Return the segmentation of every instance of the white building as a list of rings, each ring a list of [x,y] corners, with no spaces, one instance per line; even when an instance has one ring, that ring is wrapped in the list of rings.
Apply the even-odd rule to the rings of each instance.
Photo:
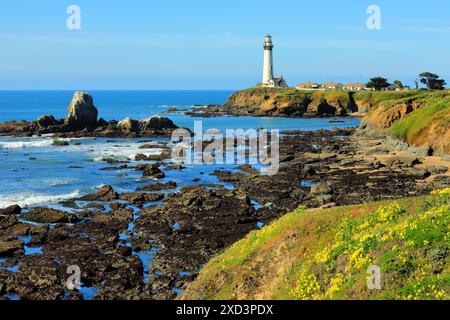
[[[342,90],[343,86],[343,84],[341,83],[335,82],[331,82],[329,83],[325,83],[321,84],[321,88],[328,90]]]
[[[360,83],[350,83],[345,85],[344,85],[343,89],[345,90],[352,91],[358,91],[367,90],[366,84]]]
[[[265,38],[264,49],[263,77],[262,86],[267,87],[287,87],[286,82],[282,76],[278,78],[274,78],[273,65],[273,48],[272,37],[268,33]]]
[[[323,92],[324,88],[323,90],[320,85],[317,83],[311,82],[307,82],[309,83],[299,83],[296,87],[297,89],[302,90],[322,90]]]

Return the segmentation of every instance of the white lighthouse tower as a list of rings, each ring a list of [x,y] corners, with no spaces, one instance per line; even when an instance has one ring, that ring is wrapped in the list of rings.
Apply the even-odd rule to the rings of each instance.
[[[268,33],[265,38],[264,49],[264,54],[263,75],[263,79],[262,84],[264,85],[268,85],[269,81],[273,79],[273,48],[272,37]]]
[[[286,83],[282,76],[279,78],[274,78],[273,65],[273,44],[271,35],[267,34],[265,38],[264,47],[264,56],[263,71],[263,75],[262,86],[269,87],[287,87]]]

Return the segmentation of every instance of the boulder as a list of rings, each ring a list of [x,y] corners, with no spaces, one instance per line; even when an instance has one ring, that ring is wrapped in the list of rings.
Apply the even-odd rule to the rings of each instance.
[[[51,144],[54,146],[60,147],[65,146],[69,146],[69,143],[66,141],[61,140],[57,139],[54,139],[53,143]]]
[[[94,194],[89,194],[82,197],[78,200],[85,201],[109,201],[113,200],[118,199],[119,195],[113,190],[112,186],[108,185],[100,188],[98,192]]]
[[[108,126],[109,123],[105,120],[102,118],[100,118],[97,123],[97,127],[104,127]]]
[[[132,119],[128,117],[128,118],[125,119],[119,122],[118,121],[117,127],[119,127],[122,131],[127,132],[137,132],[139,129],[140,124],[139,123],[137,120]]]
[[[160,191],[165,190],[176,189],[177,187],[177,183],[175,182],[169,181],[171,182],[163,183],[158,183],[154,184],[146,185],[142,187],[137,188],[137,191]]]
[[[154,202],[162,200],[164,198],[164,194],[158,193],[150,193],[134,192],[132,193],[125,193],[120,195],[119,199],[122,200],[135,203],[144,202],[144,203],[149,202]]]
[[[49,208],[35,208],[26,213],[21,216],[23,220],[39,223],[74,223],[78,220],[76,216],[62,211]]]
[[[36,120],[36,124],[37,124],[39,128],[47,128],[54,125],[58,125],[60,123],[51,115],[43,115]]]
[[[155,130],[172,129],[176,129],[178,128],[169,118],[157,115],[154,116],[146,119],[144,119],[139,121],[139,131]]]
[[[18,221],[17,217],[14,215],[9,215],[5,216],[0,216],[0,230],[5,230],[15,225]]]
[[[94,221],[102,223],[106,223],[112,220],[116,220],[130,222],[133,220],[133,210],[131,209],[118,209],[120,210],[116,210],[109,213],[102,213],[96,214],[93,218]]]
[[[153,164],[149,164],[145,165],[140,165],[136,166],[136,170],[138,171],[142,171],[143,172],[143,176],[146,177],[156,179],[161,179],[165,177],[165,174],[159,169],[159,165]]]
[[[162,161],[171,158],[172,154],[171,150],[164,150],[159,154],[146,155],[144,154],[137,154],[135,157],[135,161]]]
[[[32,226],[28,224],[24,223],[18,223],[14,225],[8,230],[11,232],[11,233],[17,236],[25,236],[29,235],[30,231],[32,230]]]
[[[20,214],[22,210],[20,206],[16,205],[12,205],[4,209],[0,209],[0,215],[16,215]]]
[[[95,128],[97,125],[98,110],[93,103],[93,99],[91,95],[85,92],[75,92],[74,96],[68,108],[68,114],[65,120],[65,125],[69,127],[69,129],[74,130],[82,130],[86,128]]]
[[[23,252],[24,242],[20,240],[16,239],[12,240],[6,241],[0,241],[0,256],[3,256],[12,254],[20,252]]]

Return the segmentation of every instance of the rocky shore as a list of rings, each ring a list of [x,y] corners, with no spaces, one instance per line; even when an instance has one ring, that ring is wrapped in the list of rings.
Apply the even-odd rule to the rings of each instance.
[[[5,136],[19,136],[23,137],[38,136],[46,134],[51,134],[56,137],[67,138],[92,137],[126,137],[130,138],[139,137],[170,137],[173,131],[178,128],[170,119],[160,116],[154,116],[150,118],[139,120],[128,118],[121,121],[112,120],[108,122],[102,118],[98,119],[98,110],[94,105],[92,96],[84,92],[76,92],[67,110],[67,116],[63,119],[57,120],[53,115],[44,115],[32,122],[24,121],[11,121],[0,124],[0,135]]]
[[[270,222],[301,205],[314,208],[326,208],[342,205],[428,194],[432,190],[450,185],[449,163],[432,156],[397,150],[382,139],[354,134],[354,129],[308,132],[286,130],[280,140],[281,169],[275,176],[263,176],[253,167],[244,165],[233,171],[219,170],[213,173],[221,182],[233,185],[233,190],[219,185],[199,185],[180,188],[172,181],[160,181],[172,167],[162,159],[131,168],[148,180],[148,184],[131,193],[117,193],[112,186],[104,186],[96,193],[65,201],[66,209],[9,207],[0,211],[0,297],[15,296],[26,299],[172,299],[192,281],[206,262],[252,230]],[[82,287],[79,291],[66,290],[67,267],[77,265],[81,269]],[[107,170],[120,170],[128,164],[112,164]]]

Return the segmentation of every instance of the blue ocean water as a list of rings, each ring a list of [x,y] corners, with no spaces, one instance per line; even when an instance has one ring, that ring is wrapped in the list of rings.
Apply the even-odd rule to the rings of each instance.
[[[53,137],[14,138],[10,137],[0,137],[0,208],[16,203],[22,206],[52,205],[57,207],[59,201],[79,196],[96,190],[99,186],[107,184],[122,192],[134,191],[137,187],[150,183],[134,170],[108,171],[99,170],[108,166],[103,160],[107,158],[114,158],[120,160],[134,160],[134,156],[139,153],[148,153],[152,151],[138,149],[141,144],[150,139],[103,139],[98,138],[70,139],[67,147],[52,147]],[[172,107],[185,110],[195,105],[220,104],[225,102],[232,91],[91,91],[96,106],[99,110],[99,116],[107,120],[130,117],[140,119],[163,113]],[[303,119],[247,117],[193,118],[180,113],[164,115],[173,120],[178,126],[194,128],[194,121],[202,121],[203,129],[239,129],[260,128],[285,130],[290,129],[312,130],[356,126],[360,123],[358,118],[344,118],[340,123],[330,123],[330,119]],[[67,107],[73,95],[73,91],[0,91],[0,122],[11,120],[33,120],[44,114],[53,114],[57,119],[65,116]],[[215,176],[210,175],[214,170],[225,168],[232,171],[236,166],[230,165],[193,165],[182,171],[166,171],[166,177],[163,181],[175,181],[181,186],[192,184],[219,183]],[[152,139],[156,142],[165,139]],[[192,182],[199,177],[200,181]]]

